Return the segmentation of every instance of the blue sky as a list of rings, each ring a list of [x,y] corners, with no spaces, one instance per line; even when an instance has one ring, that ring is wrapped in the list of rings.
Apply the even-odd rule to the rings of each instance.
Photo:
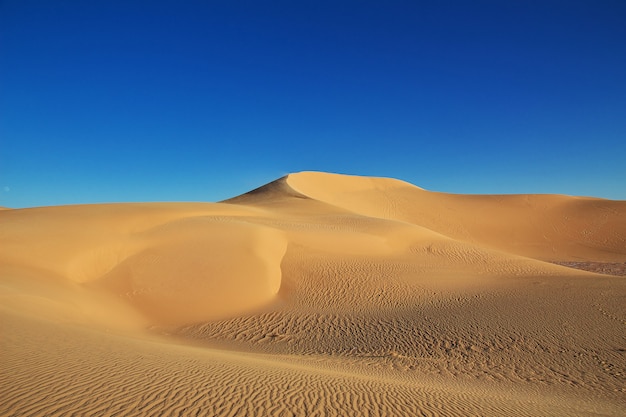
[[[322,1],[122,1],[0,0],[0,205],[11,207],[126,201],[215,201],[237,195],[293,171],[312,170],[399,178],[431,190],[461,193],[556,193],[626,200],[626,2],[618,1]]]

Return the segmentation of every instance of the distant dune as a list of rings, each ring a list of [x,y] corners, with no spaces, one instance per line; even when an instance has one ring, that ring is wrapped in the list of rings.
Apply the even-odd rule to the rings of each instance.
[[[309,172],[289,175],[238,197],[218,203],[150,203],[71,206],[1,210],[0,223],[0,416],[89,415],[333,416],[504,415],[622,415],[626,405],[626,277],[593,273],[583,269],[612,273],[626,265],[626,202],[557,195],[462,195],[431,192],[399,180]]]

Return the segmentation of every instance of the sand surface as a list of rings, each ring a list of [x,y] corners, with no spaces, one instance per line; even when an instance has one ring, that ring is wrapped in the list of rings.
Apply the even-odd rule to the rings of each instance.
[[[239,197],[219,203],[171,203],[111,204],[0,210],[0,416],[107,416],[195,415],[218,416],[505,416],[623,416],[626,408],[626,278],[620,274],[626,261],[626,202],[552,195],[456,195],[427,191],[399,180],[307,172],[289,175]]]

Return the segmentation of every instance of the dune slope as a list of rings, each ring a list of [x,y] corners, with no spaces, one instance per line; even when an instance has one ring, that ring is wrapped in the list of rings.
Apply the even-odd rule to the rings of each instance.
[[[0,211],[0,415],[224,415],[339,415],[622,415],[626,400],[623,381],[626,370],[626,280],[622,277],[600,275],[558,265],[550,262],[626,263],[626,202],[561,196],[470,196],[430,192],[398,180],[306,172],[287,176],[241,196],[219,203],[120,204],[37,208]]]

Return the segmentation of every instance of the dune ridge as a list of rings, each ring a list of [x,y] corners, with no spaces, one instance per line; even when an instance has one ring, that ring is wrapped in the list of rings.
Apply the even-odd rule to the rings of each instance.
[[[108,415],[371,415],[620,415],[626,404],[624,377],[626,370],[626,278],[569,268],[575,264],[619,265],[626,262],[626,202],[551,195],[474,196],[431,192],[400,180],[311,172],[291,174],[245,194],[217,203],[151,203],[68,206],[0,211],[0,330],[1,334],[0,415],[69,415],[73,413]]]

